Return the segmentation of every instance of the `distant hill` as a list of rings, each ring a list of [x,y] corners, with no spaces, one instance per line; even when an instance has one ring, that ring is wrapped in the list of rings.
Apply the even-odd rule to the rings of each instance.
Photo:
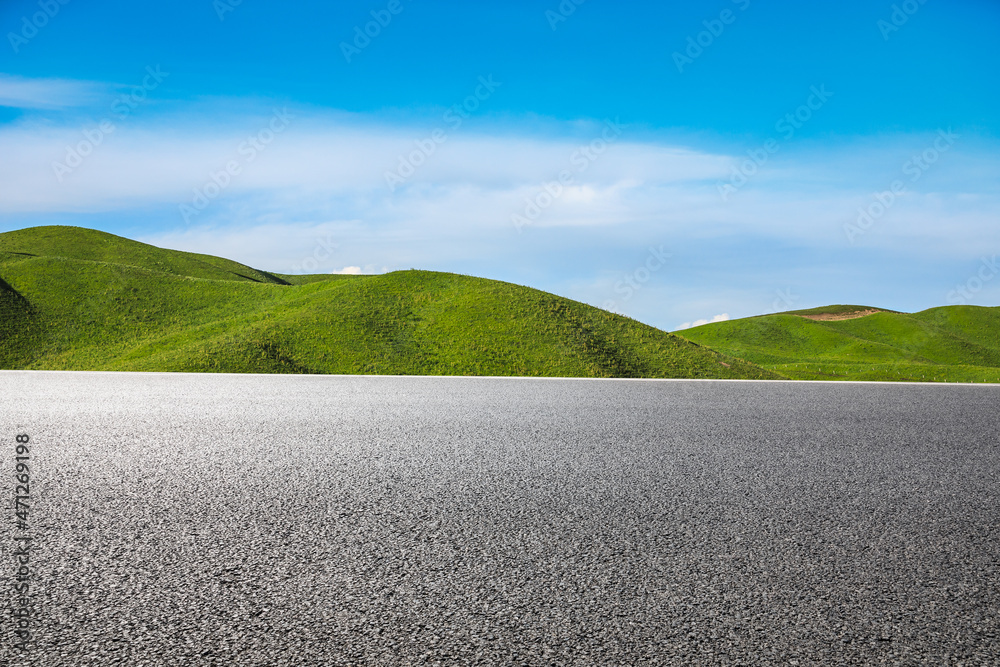
[[[1000,382],[1000,308],[965,306],[940,307],[910,314],[863,306],[837,305],[708,324],[680,332],[684,337],[728,355],[736,356],[794,379],[826,379],[979,382]]]
[[[411,270],[371,276],[292,276],[267,273],[223,258],[162,249],[97,231],[71,227],[38,227],[0,234],[0,369],[27,369],[289,373],[492,375],[612,377],[777,378],[782,376],[635,321],[541,291],[502,282],[444,273]]]

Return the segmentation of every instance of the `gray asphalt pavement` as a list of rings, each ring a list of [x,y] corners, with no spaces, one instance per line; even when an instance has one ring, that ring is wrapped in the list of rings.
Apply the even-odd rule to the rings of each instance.
[[[398,664],[669,665],[1000,664],[1000,387],[820,383],[402,378],[0,372],[0,431],[6,516],[0,518],[0,580],[4,593],[2,665],[394,665]],[[30,536],[30,647],[15,647],[17,537]],[[15,434],[30,434],[30,512],[23,528],[13,520]]]

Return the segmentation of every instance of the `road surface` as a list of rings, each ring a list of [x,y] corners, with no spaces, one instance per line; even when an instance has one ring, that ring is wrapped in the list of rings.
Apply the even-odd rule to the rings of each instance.
[[[1,372],[0,435],[6,482],[0,570],[4,608],[0,665],[62,665],[729,664],[995,664],[1000,654],[1000,387],[981,386],[723,381],[657,381]],[[29,434],[30,509],[19,526],[14,514],[16,435]],[[30,543],[27,607],[16,593],[19,547]],[[27,613],[33,643],[19,649],[15,613]]]

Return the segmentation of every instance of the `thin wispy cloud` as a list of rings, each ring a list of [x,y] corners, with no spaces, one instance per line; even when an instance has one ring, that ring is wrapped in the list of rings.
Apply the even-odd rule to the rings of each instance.
[[[384,176],[415,144],[413,128],[346,123],[289,111],[294,117],[285,131],[257,150],[246,142],[268,126],[268,116],[235,119],[223,126],[210,127],[184,119],[131,120],[102,138],[100,145],[86,146],[88,126],[14,124],[0,128],[0,213],[7,216],[120,211],[156,206],[161,229],[257,222],[264,216],[278,216],[286,221],[330,217],[357,219],[385,228],[397,225],[434,232],[487,228],[517,233],[523,243],[541,228],[650,227],[673,236],[710,237],[736,233],[860,245],[897,244],[903,231],[908,238],[937,237],[947,245],[994,237],[1000,198],[988,178],[951,179],[952,171],[963,171],[965,148],[956,147],[852,239],[845,230],[898,175],[899,167],[860,173],[852,167],[859,153],[844,153],[841,166],[834,155],[818,163],[812,154],[784,156],[727,202],[718,197],[717,185],[739,157],[653,142],[623,141],[609,148],[564,186],[558,184],[559,175],[572,169],[572,158],[587,141],[480,134],[455,136],[429,157],[404,186],[390,191]],[[84,145],[90,151],[70,174],[57,173],[69,153]],[[888,162],[883,147],[859,145],[870,162]],[[535,216],[521,229],[511,223],[535,202]],[[976,156],[987,175],[1000,172],[997,160]],[[913,135],[908,143],[919,148],[926,139]],[[228,163],[240,173],[225,174]]]
[[[0,106],[20,109],[43,110],[60,110],[91,105],[100,100],[107,92],[110,86],[93,82],[61,79],[27,78],[0,73]]]

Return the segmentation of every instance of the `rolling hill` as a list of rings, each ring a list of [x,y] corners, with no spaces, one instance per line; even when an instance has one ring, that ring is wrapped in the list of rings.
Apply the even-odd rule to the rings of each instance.
[[[940,307],[910,314],[856,305],[838,305],[713,323],[682,331],[684,337],[726,354],[741,358],[794,379],[936,381],[959,382],[1000,382],[1000,307],[955,306]]]
[[[781,374],[721,354],[680,337],[562,297],[508,283],[452,274],[414,270],[364,276],[295,276],[272,274],[221,258],[162,249],[94,230],[49,225],[0,234],[0,369],[23,369],[277,373],[398,374],[603,377],[779,378]]]

